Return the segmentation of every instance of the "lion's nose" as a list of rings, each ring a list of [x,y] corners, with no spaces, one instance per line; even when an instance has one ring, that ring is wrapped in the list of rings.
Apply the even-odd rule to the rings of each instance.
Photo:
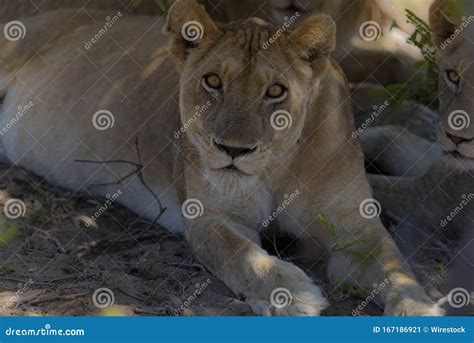
[[[458,145],[464,142],[469,141],[469,139],[467,139],[453,135],[449,133],[446,133],[448,137],[454,144]]]
[[[258,146],[252,147],[254,148],[241,147],[227,146],[229,145],[220,144],[215,141],[214,140],[214,144],[222,151],[223,151],[233,158],[235,158],[243,155],[250,154],[256,151],[257,147]]]

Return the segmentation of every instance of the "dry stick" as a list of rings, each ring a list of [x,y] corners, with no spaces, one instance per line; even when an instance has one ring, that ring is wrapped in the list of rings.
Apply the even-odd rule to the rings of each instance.
[[[149,229],[155,225],[155,224],[165,212],[167,208],[163,206],[159,198],[153,191],[145,181],[142,171],[143,171],[143,167],[139,145],[139,140],[137,136],[135,139],[135,144],[138,162],[138,163],[133,162],[124,160],[109,160],[103,161],[81,160],[75,160],[75,162],[83,163],[102,164],[128,164],[133,166],[137,168],[117,181],[113,182],[92,185],[91,188],[96,187],[100,187],[112,185],[117,185],[136,174],[143,185],[150,193],[156,201],[159,207],[160,212],[150,224],[147,229]]]
[[[153,315],[157,316],[165,314],[169,314],[169,313],[171,309],[165,307],[155,308],[151,308],[137,307],[134,309],[134,313],[137,314]]]
[[[44,235],[47,239],[51,240],[54,243],[61,253],[66,254],[67,254],[68,250],[62,245],[60,241],[47,231],[40,229],[32,225],[25,223],[26,226]]]
[[[49,295],[30,301],[30,305],[37,305],[45,302],[49,302],[57,300],[68,300],[75,299],[83,297],[87,297],[87,293],[76,293],[78,294],[62,295]]]
[[[197,269],[201,271],[204,271],[205,269],[201,264],[195,263],[189,263],[191,264],[185,263],[162,263],[171,266],[175,266],[180,268],[189,269]],[[158,263],[160,263],[159,261]]]
[[[117,288],[117,290],[125,295],[141,302],[142,302],[146,299],[145,298],[133,295],[134,294],[131,294],[124,290],[120,288]]]
[[[49,280],[38,281],[32,280],[31,284],[36,285],[34,284],[41,285],[52,285],[54,282],[61,281],[73,278],[78,278],[82,276],[83,275],[70,275],[72,276],[68,276]],[[30,283],[29,280],[24,280],[16,278],[10,277],[4,277],[0,276],[0,280],[2,280],[11,282],[26,283]],[[96,276],[100,274],[95,274],[87,275],[89,276]]]

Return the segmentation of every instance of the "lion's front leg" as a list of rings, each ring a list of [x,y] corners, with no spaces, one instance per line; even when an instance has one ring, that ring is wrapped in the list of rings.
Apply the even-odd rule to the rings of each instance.
[[[364,289],[369,299],[385,306],[384,315],[434,316],[443,314],[443,310],[430,300],[422,287],[408,268],[393,240],[377,218],[371,219],[360,218],[360,216],[350,216],[345,226],[339,222],[335,227],[335,237],[328,266],[328,273],[333,284],[339,286],[345,283],[354,283]]]
[[[262,315],[280,315],[313,316],[318,315],[328,305],[320,290],[304,272],[296,266],[270,255],[261,248],[257,236],[258,232],[252,232],[244,226],[218,218],[200,218],[188,221],[185,233],[188,242],[199,260],[222,280],[234,293],[243,295],[255,313]]]

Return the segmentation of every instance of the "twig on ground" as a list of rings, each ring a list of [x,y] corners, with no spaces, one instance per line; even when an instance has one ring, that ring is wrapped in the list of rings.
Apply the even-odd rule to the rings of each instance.
[[[166,315],[170,315],[172,311],[170,308],[166,307],[153,308],[149,307],[137,307],[134,309],[134,313],[137,314],[152,315],[159,316]]]
[[[141,302],[145,300],[143,297],[139,297],[131,294],[124,290],[120,288],[117,288],[117,290],[125,295]]]
[[[62,295],[47,295],[38,298],[29,302],[30,305],[34,306],[45,302],[49,302],[57,300],[68,300],[75,299],[88,296],[87,293],[76,293],[78,294]]]
[[[28,228],[32,229],[40,233],[45,236],[46,236],[46,238],[53,242],[61,253],[66,254],[68,253],[68,251],[61,243],[61,242],[50,233],[48,231],[40,229],[34,226],[29,224],[25,224]]]
[[[162,263],[171,266],[175,266],[189,269],[193,269],[195,268],[201,271],[203,271],[206,269],[201,264],[197,263]]]
[[[153,227],[155,224],[165,212],[167,208],[163,206],[159,198],[149,186],[146,182],[143,175],[143,167],[139,145],[139,141],[137,136],[135,139],[135,146],[138,162],[138,163],[133,162],[124,160],[107,160],[103,161],[81,160],[75,160],[75,162],[83,163],[102,164],[128,164],[134,166],[135,168],[134,170],[118,180],[114,182],[105,183],[92,185],[91,188],[96,187],[100,187],[113,185],[117,185],[123,182],[127,179],[135,175],[136,175],[145,188],[150,193],[157,203],[159,208],[159,213],[150,224],[149,228]]]

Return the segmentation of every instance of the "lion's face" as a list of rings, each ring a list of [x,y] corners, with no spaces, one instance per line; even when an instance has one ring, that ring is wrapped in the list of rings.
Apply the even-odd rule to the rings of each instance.
[[[451,158],[471,168],[474,168],[474,99],[473,95],[474,81],[474,43],[474,13],[465,7],[462,12],[463,17],[458,20],[453,19],[448,8],[443,7],[446,2],[440,1],[433,3],[430,15],[430,21],[434,31],[434,39],[437,47],[438,63],[440,71],[439,80],[440,118],[439,122],[440,134],[440,141],[443,148]]]
[[[216,184],[229,181],[252,185],[271,169],[297,141],[301,135],[309,106],[317,94],[319,81],[324,75],[329,60],[328,55],[333,45],[334,36],[333,23],[328,17],[319,16],[303,24],[292,33],[282,32],[259,19],[217,27],[198,25],[194,28],[203,31],[203,38],[189,47],[177,47],[185,50],[185,59],[181,65],[181,85],[180,102],[182,123],[187,125],[186,135],[199,152],[202,166],[209,181]],[[201,19],[194,22],[206,23],[209,18]],[[315,34],[317,29],[317,37],[311,36],[307,32]],[[311,47],[319,43],[317,51]],[[174,22],[170,13],[169,22]]]

